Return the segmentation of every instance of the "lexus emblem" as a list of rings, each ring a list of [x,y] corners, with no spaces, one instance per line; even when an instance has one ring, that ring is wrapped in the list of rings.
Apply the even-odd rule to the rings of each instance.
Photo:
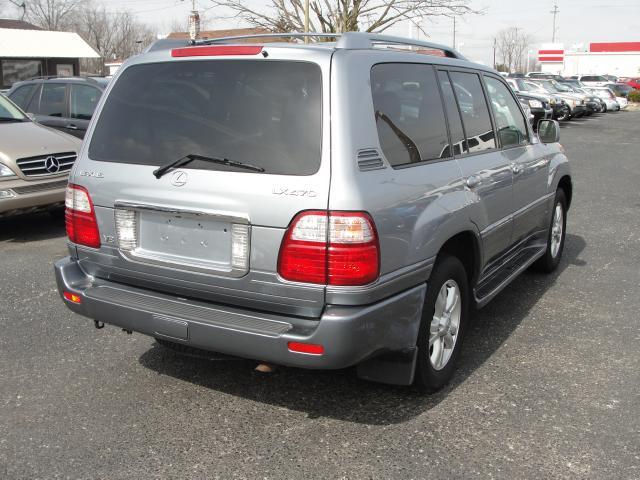
[[[178,171],[174,172],[171,178],[171,184],[177,187],[179,187],[183,186],[187,183],[188,177],[188,176],[187,172],[181,171]]]
[[[60,169],[60,165],[58,160],[53,156],[50,156],[45,159],[44,169],[49,173],[52,174],[58,173]]]

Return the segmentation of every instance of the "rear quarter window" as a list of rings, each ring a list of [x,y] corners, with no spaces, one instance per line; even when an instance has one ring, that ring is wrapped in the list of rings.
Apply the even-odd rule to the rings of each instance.
[[[443,106],[434,68],[428,65],[415,64],[389,63],[373,65],[371,72],[371,83],[376,125],[380,144],[386,158],[392,166],[402,166],[451,156]]]
[[[310,175],[319,170],[321,154],[322,83],[320,66],[306,62],[246,60],[190,60],[132,66],[123,72],[112,89],[101,112],[90,142],[89,155],[92,160],[159,166],[189,154],[218,157],[262,167],[267,174]],[[186,168],[251,172],[226,166],[195,161]]]

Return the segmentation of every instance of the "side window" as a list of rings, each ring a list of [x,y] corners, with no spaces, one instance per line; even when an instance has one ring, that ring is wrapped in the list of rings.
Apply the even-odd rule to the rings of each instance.
[[[30,98],[33,91],[37,85],[35,84],[31,84],[29,85],[25,85],[18,88],[13,92],[11,93],[10,98],[12,101],[22,109],[26,111],[27,104]]]
[[[491,103],[499,139],[502,147],[508,147],[521,145],[528,143],[528,135],[526,127],[526,121],[521,112],[516,102],[506,86],[500,81],[494,78],[485,76],[485,82]]]
[[[96,107],[101,95],[100,91],[94,87],[85,85],[81,85],[71,84],[70,103],[70,117],[72,118],[84,120],[90,120]]]
[[[65,84],[55,83],[51,83],[45,84],[43,86],[40,102],[40,107],[37,114],[58,117],[63,117],[65,113]]]
[[[450,74],[460,109],[467,138],[468,149],[470,153],[496,148],[495,136],[493,130],[487,105],[478,75],[473,73],[451,72]]]
[[[437,83],[435,71],[431,66],[419,64],[378,64],[371,69],[371,82],[376,125],[380,144],[386,157],[393,167],[451,156],[442,102]]]
[[[443,71],[438,71],[438,75],[443,96],[450,132],[454,155],[459,155],[466,153],[465,138],[459,111],[456,101],[451,83],[447,72]]]

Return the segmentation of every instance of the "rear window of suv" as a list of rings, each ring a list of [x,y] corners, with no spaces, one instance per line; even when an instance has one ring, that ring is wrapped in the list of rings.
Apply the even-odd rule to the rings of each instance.
[[[98,120],[89,148],[89,156],[92,160],[156,166],[163,165],[189,154],[223,158],[262,167],[267,174],[312,175],[319,169],[321,153],[321,72],[318,65],[306,62],[237,60],[203,60],[137,65],[124,70],[111,91]],[[222,165],[195,161],[185,168],[249,172]]]

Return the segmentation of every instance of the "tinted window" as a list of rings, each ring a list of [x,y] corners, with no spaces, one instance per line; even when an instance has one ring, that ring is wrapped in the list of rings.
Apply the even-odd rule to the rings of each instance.
[[[95,160],[152,165],[162,165],[189,154],[219,157],[259,166],[272,174],[307,175],[315,173],[320,165],[321,143],[321,75],[318,65],[305,62],[216,60],[212,61],[187,61],[138,65],[125,70],[114,86],[100,115],[89,149],[89,156]],[[231,167],[196,161],[185,167],[189,168],[251,172]]]
[[[442,91],[450,131],[451,139],[453,146],[453,152],[456,156],[466,152],[464,133],[461,120],[460,115],[448,74],[443,71],[439,71],[438,75]]]
[[[584,76],[580,78],[581,81],[598,82],[606,82],[607,80],[605,77],[601,76]]]
[[[516,102],[505,85],[498,80],[490,77],[485,77],[485,82],[488,94],[491,102],[498,135],[502,147],[507,147],[521,145],[527,143],[528,137],[526,126],[526,122]]]
[[[455,72],[451,72],[451,76],[458,101],[467,138],[469,152],[476,152],[494,148],[496,147],[494,135],[487,105],[478,75],[470,73]]]
[[[371,71],[371,82],[376,123],[380,144],[389,162],[395,166],[418,162],[450,156],[447,131],[442,102],[433,67],[419,64],[381,64],[373,67]]]
[[[40,101],[40,105],[37,114],[58,117],[63,117],[65,110],[65,91],[66,87],[65,84],[51,83],[47,83],[43,85]]]
[[[9,97],[17,105],[24,110],[26,110],[27,104],[30,98],[33,91],[37,85],[35,84],[31,84],[22,86],[13,91]]]
[[[85,85],[71,84],[70,101],[70,116],[77,119],[88,120],[91,118],[102,93],[97,88]]]

